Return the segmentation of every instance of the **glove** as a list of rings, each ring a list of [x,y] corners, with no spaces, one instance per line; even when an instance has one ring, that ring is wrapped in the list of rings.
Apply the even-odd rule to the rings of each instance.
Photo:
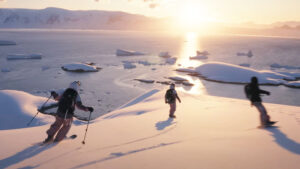
[[[94,108],[92,107],[87,107],[88,111],[93,112],[94,110]]]
[[[52,91],[51,92],[51,96],[53,96],[53,98],[56,98],[58,95],[56,92]]]

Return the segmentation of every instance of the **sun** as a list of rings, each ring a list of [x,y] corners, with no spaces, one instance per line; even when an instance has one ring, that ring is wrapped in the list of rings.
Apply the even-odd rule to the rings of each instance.
[[[209,18],[206,9],[198,3],[190,3],[188,4],[184,4],[178,12],[176,20],[178,27],[185,30],[198,29],[206,25],[204,24],[209,21]]]

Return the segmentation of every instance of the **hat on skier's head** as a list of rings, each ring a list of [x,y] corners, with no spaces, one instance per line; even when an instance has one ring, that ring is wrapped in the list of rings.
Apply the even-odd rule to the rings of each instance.
[[[173,82],[170,86],[170,89],[175,89],[175,84]]]
[[[251,83],[253,84],[257,84],[258,82],[258,81],[257,77],[253,76],[251,79]]]
[[[71,88],[77,91],[80,85],[81,85],[80,81],[75,81],[71,83],[70,82],[69,88]]]

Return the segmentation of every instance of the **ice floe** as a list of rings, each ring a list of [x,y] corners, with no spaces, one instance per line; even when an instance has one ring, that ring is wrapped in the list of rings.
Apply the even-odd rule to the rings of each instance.
[[[9,60],[15,60],[30,59],[42,59],[42,54],[10,54],[6,57],[8,61]]]
[[[159,55],[159,57],[167,58],[171,58],[171,54],[170,56],[169,52],[160,52]]]
[[[71,64],[67,64],[61,67],[62,69],[66,71],[77,72],[98,72],[101,68],[94,66],[89,65],[82,63],[73,63]]]
[[[237,52],[237,54],[235,55],[240,56],[245,56],[252,57],[253,55],[252,51],[250,49],[247,53],[241,52]]]
[[[131,56],[144,55],[144,53],[136,51],[126,50],[121,49],[117,49],[116,52],[116,56]]]
[[[136,68],[136,65],[129,61],[123,61],[123,65],[124,69],[132,69]]]
[[[0,40],[0,46],[12,45],[16,45],[16,42],[12,41]]]
[[[269,66],[272,68],[278,68],[291,69],[300,69],[300,67],[294,66],[285,65],[281,65],[276,63],[274,63]]]

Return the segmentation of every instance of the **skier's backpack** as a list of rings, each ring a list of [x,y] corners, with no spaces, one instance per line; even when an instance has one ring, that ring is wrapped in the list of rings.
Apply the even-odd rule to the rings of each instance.
[[[175,101],[175,97],[173,89],[169,89],[166,91],[165,98],[167,103],[173,103]]]
[[[59,101],[58,106],[58,112],[61,114],[66,114],[73,115],[73,113],[75,109],[75,101],[78,94],[76,90],[69,88],[65,90]]]
[[[247,99],[251,100],[251,96],[252,98],[251,93],[251,88],[250,84],[247,84],[246,86],[245,84],[244,91]]]

